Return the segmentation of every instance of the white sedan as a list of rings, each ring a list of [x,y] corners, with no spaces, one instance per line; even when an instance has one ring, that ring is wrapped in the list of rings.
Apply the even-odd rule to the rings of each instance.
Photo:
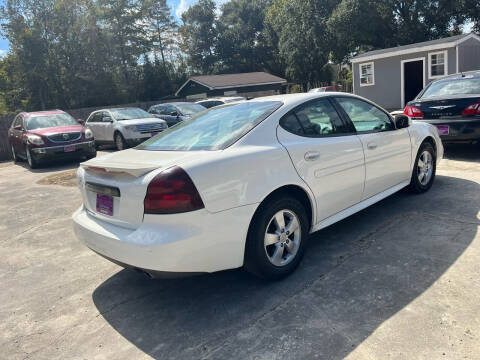
[[[301,260],[309,235],[367,207],[407,186],[416,193],[426,192],[434,181],[436,166],[443,155],[443,147],[436,128],[426,123],[411,123],[405,115],[393,117],[374,103],[360,97],[343,93],[331,92],[274,96],[212,108],[148,140],[135,148],[99,157],[81,164],[77,174],[84,204],[73,215],[75,234],[93,251],[120,265],[139,269],[153,277],[212,272],[244,266],[249,271],[266,279],[278,279],[292,272]]]

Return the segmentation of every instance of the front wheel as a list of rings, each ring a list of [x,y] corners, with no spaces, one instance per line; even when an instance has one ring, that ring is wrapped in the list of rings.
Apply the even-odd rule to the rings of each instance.
[[[410,190],[415,193],[421,193],[425,192],[429,190],[433,184],[436,172],[436,156],[435,151],[433,147],[430,143],[426,142],[421,145],[416,157],[416,158],[409,187]]]
[[[38,163],[33,154],[32,155],[28,146],[25,147],[27,161],[28,165],[31,169],[34,169],[38,167]]]
[[[18,161],[17,156],[13,145],[11,145],[11,148],[12,158],[15,164]]]
[[[121,151],[122,150],[126,149],[126,142],[122,134],[118,132],[117,132],[114,139],[117,150]]]
[[[252,220],[247,240],[245,254],[245,269],[255,275],[268,280],[276,280],[284,277],[293,272],[301,261],[309,234],[308,218],[302,204],[294,198],[286,196],[272,199],[261,206]]]

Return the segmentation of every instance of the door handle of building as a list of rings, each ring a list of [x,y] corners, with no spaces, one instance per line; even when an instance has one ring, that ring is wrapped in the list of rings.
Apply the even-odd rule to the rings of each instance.
[[[306,161],[313,161],[317,160],[320,156],[320,153],[312,151],[308,151],[310,152],[305,153],[304,157]]]
[[[369,143],[367,146],[367,147],[369,150],[373,150],[377,148],[377,144],[373,143]]]

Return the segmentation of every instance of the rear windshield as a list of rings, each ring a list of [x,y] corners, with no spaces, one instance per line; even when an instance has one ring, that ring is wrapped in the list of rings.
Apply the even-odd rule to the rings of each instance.
[[[64,113],[65,114],[59,114],[39,116],[34,116],[27,118],[26,126],[27,130],[32,130],[42,128],[46,128],[60,126],[78,125],[78,122],[74,118],[69,115]]]
[[[126,120],[139,119],[146,118],[150,118],[153,116],[152,115],[145,111],[139,108],[131,108],[129,109],[114,109],[110,110],[110,111],[115,119],[115,120],[119,121]]]
[[[480,78],[469,78],[465,78],[439,81],[431,84],[425,91],[420,98],[442,97],[448,95],[463,95],[480,94]]]
[[[261,102],[253,102],[225,105],[207,110],[195,116],[188,120],[181,122],[156,136],[139,145],[136,149],[149,150],[175,150],[179,151],[200,150],[215,150],[224,149],[235,142],[280,107],[283,103],[276,101],[265,101]]]

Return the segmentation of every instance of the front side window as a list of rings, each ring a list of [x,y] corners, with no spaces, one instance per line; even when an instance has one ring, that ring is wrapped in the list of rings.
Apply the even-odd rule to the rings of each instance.
[[[395,129],[394,125],[390,117],[384,112],[375,106],[362,100],[354,98],[344,97],[338,97],[336,100],[347,114],[353,123],[357,132],[375,132],[393,130]]]
[[[276,101],[260,101],[256,102],[242,103],[212,108],[202,112],[185,121],[183,121],[178,124],[151,138],[138,146],[137,149],[146,150],[171,151],[212,150],[218,150],[223,149],[229,146],[239,139],[279,108],[284,103]]]
[[[137,119],[150,118],[151,114],[139,108],[130,108],[126,109],[114,109],[110,110],[111,113],[115,120],[119,121]],[[107,112],[105,116],[110,116]]]
[[[65,113],[60,114],[46,115],[36,116],[32,116],[27,118],[26,126],[27,130],[32,130],[42,128],[46,128],[60,126],[78,125],[78,122],[72,117]]]
[[[343,133],[345,133],[343,123],[335,109],[328,99],[322,99],[302,105],[281,119],[280,124],[285,130],[301,136],[312,137],[319,137]]]
[[[17,115],[17,117],[15,119],[13,123],[13,127],[22,126],[22,121],[23,119],[21,115]]]
[[[433,53],[429,53],[429,78],[434,78],[441,77],[445,75],[447,75],[446,64],[447,66],[447,51],[443,51],[441,52]]]
[[[368,63],[364,63],[359,65],[360,73],[360,86],[365,86],[374,85],[374,65],[373,61]]]

